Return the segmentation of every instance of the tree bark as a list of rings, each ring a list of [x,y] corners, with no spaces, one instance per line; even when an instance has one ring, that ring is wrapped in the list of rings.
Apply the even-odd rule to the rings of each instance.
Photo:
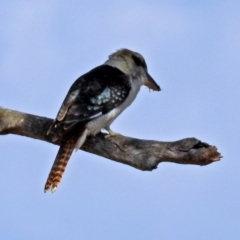
[[[172,142],[166,142],[150,140],[144,140],[132,138],[124,136],[115,136],[106,138],[106,134],[101,133],[93,137],[88,137],[81,149],[88,152],[99,155],[104,157],[133,167],[141,170],[145,170],[149,171],[155,169],[160,162],[170,162],[182,164],[206,165],[214,162],[220,160],[221,156],[216,147],[203,142],[195,138],[187,138]],[[15,134],[29,137],[49,142],[55,144],[60,145],[60,142],[54,142],[45,134],[52,123],[53,119],[20,112],[0,107],[0,135],[9,134]]]

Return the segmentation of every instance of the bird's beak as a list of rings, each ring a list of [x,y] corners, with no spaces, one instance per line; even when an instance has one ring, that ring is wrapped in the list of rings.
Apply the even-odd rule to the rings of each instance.
[[[144,85],[145,85],[151,89],[155,91],[160,91],[161,89],[160,87],[148,73],[146,73],[146,77],[147,76],[145,80]]]

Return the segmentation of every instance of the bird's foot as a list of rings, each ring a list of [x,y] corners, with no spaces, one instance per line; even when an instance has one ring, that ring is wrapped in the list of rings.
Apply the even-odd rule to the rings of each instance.
[[[118,133],[113,131],[109,128],[105,128],[106,131],[107,129],[108,133],[109,134],[105,135],[105,138],[107,138],[115,136],[122,136],[122,135]]]

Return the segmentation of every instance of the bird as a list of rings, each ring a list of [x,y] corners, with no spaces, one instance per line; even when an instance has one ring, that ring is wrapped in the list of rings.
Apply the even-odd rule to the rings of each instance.
[[[155,91],[161,91],[160,87],[150,75],[145,60],[141,54],[126,48],[122,48],[111,54],[103,64],[98,66],[81,76],[72,84],[57,114],[56,118],[48,129],[47,134],[51,138],[53,142],[60,141],[60,147],[57,154],[49,174],[44,188],[44,192],[48,191],[55,192],[61,180],[66,167],[74,149],[79,149],[84,143],[87,137],[97,135],[103,128],[108,132],[107,136],[111,137],[120,134],[113,131],[110,127],[112,123],[135,99],[140,89],[140,87],[144,85]]]

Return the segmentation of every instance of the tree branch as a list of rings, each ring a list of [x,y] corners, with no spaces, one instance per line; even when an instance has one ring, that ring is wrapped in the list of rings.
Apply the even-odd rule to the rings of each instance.
[[[122,136],[117,136],[105,138],[105,134],[101,133],[94,137],[88,137],[81,149],[88,152],[99,155],[104,157],[121,163],[126,164],[141,170],[154,170],[160,162],[170,162],[182,164],[206,165],[219,160],[222,156],[217,150],[217,148],[201,141],[195,138],[188,138],[173,142],[164,142],[149,140],[143,140]],[[59,145],[61,142],[53,142],[46,134],[47,130],[52,123],[53,119],[38,116],[7,109],[0,107],[0,135],[9,134],[15,134],[29,137],[45,141]]]

